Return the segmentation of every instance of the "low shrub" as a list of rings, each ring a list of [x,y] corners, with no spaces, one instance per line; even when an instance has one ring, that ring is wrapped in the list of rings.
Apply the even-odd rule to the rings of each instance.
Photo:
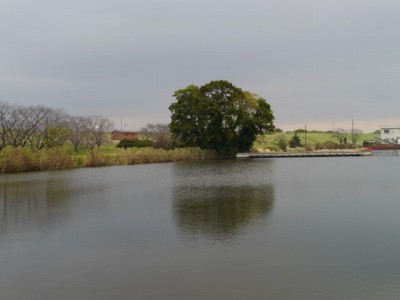
[[[332,150],[337,149],[339,148],[339,144],[335,142],[331,141],[327,141],[323,143],[323,149],[325,149]]]
[[[10,146],[6,146],[1,152],[0,158],[1,160],[1,172],[20,172],[32,170],[40,170],[40,155],[38,155],[38,152],[34,152],[27,148],[19,147],[15,148]]]
[[[298,136],[296,132],[295,135],[290,139],[288,143],[290,148],[296,148],[301,146],[301,140],[299,136]]]
[[[314,147],[315,147],[315,150],[320,150],[324,149],[324,146],[320,143],[316,143]]]
[[[178,148],[170,150],[149,148],[131,148],[133,149],[128,149],[126,153],[127,157],[127,164],[138,164],[160,162],[166,162],[188,160],[208,159],[216,157],[212,151],[202,150],[198,148]]]
[[[283,151],[287,151],[288,143],[286,137],[284,135],[280,135],[275,138],[277,142],[277,146]]]
[[[136,147],[137,148],[149,147],[153,146],[153,141],[149,140],[135,140],[123,139],[117,144],[117,148],[124,148],[124,149]]]
[[[307,151],[314,151],[314,149],[313,145],[309,144],[307,144],[304,146],[306,152]]]
[[[65,148],[59,147],[56,147],[48,149],[44,149],[40,151],[40,170],[50,170],[63,169],[72,168],[76,167],[76,160],[74,154],[70,151],[66,150]]]
[[[268,146],[268,149],[272,152],[277,152],[281,151],[281,147],[280,149],[279,147],[275,145],[270,145],[272,146]]]

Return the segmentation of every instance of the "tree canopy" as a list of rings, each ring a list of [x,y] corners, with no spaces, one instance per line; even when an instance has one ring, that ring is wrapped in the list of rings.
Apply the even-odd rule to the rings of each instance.
[[[267,101],[253,93],[243,90],[224,80],[218,81],[212,81],[200,87],[193,85],[187,86],[186,88],[178,90],[172,95],[177,99],[169,108],[172,114],[169,126],[172,134],[177,144],[183,146],[195,146],[216,151],[219,155],[227,157],[232,156],[239,152],[249,151],[258,134],[271,133],[274,128],[273,122],[274,118],[271,108]]]

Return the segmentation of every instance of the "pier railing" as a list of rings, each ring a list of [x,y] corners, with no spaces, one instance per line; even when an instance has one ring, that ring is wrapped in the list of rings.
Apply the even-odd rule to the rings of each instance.
[[[370,155],[370,152],[269,152],[267,153],[238,153],[236,158],[291,158],[312,157],[344,157],[365,156]]]
[[[400,156],[400,150],[373,150],[372,152],[371,150],[371,155],[374,156]]]
[[[375,144],[365,148],[371,151],[388,150],[400,150],[400,145],[398,144]]]
[[[374,144],[376,145],[372,145],[367,148],[371,153],[372,156],[400,156],[400,145],[398,144]]]

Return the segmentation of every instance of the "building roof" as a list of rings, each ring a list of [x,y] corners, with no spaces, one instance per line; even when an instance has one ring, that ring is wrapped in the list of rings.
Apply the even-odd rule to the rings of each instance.
[[[400,129],[400,125],[386,125],[384,126],[380,126],[380,129]]]
[[[116,133],[131,134],[136,134],[139,132],[133,131],[125,131],[115,130],[110,133]]]

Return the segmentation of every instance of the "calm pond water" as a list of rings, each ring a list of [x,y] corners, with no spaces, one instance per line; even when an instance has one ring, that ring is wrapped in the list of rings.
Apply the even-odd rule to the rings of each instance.
[[[375,299],[400,299],[400,160],[396,157],[361,157],[357,158],[313,158],[205,161],[87,169],[8,175],[0,175],[0,299],[280,299]]]

